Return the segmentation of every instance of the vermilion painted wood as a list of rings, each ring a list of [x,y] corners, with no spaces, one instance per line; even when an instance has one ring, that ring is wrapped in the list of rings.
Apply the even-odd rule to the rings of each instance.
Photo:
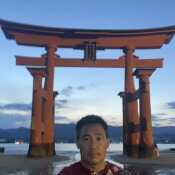
[[[57,67],[87,67],[106,68],[125,68],[125,56],[123,56],[117,59],[98,59],[94,61],[86,61],[82,59],[72,58],[56,58],[54,61],[54,65]],[[163,67],[163,58],[147,59],[140,59],[137,57],[133,57],[133,68],[159,68]],[[20,56],[16,56],[16,64],[19,65],[41,66],[47,66],[46,63],[46,58],[40,57],[30,57]]]
[[[140,150],[140,156],[146,158],[146,157],[151,158],[149,157],[156,158],[157,158],[157,155],[154,149],[155,149],[154,145],[153,132],[151,115],[151,111],[150,92],[150,83],[149,78],[153,73],[156,70],[154,69],[136,69],[136,70],[134,73],[134,74],[139,80],[139,86],[140,94],[139,98],[140,102],[140,123],[141,127]]]

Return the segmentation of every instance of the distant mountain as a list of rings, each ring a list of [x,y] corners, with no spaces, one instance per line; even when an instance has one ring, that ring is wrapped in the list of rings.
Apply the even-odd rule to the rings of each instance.
[[[0,129],[0,142],[3,142],[4,140],[7,142],[15,142],[15,140],[22,140],[25,142],[29,142],[30,133],[30,129],[21,127],[22,128],[10,129]],[[70,143],[75,142],[75,124],[56,124],[55,127],[55,141],[58,142],[63,142]],[[154,130],[154,138],[156,143],[175,143],[175,127],[155,127]],[[112,142],[122,142],[122,127],[119,127],[109,126],[109,135]]]
[[[15,140],[21,140],[19,139],[26,141],[24,142],[28,142],[29,140],[29,135],[30,131],[29,133],[30,130],[27,128],[19,127],[21,128],[9,129],[0,129],[0,140],[6,140],[6,142],[15,142]]]
[[[154,134],[154,138],[156,143],[175,143],[175,127],[171,126],[167,127],[169,126],[165,127],[154,127],[153,134]]]

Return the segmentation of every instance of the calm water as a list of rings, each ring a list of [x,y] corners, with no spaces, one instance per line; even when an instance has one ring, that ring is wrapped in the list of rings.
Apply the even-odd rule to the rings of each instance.
[[[27,154],[28,148],[29,145],[24,143],[25,144],[1,144],[0,142],[0,146],[5,147],[5,154],[20,154],[24,155],[22,154]],[[59,144],[55,144],[55,146],[57,154],[62,153],[60,154],[65,153],[66,155],[66,152],[78,153],[79,152],[75,144],[71,144],[61,143]],[[113,152],[122,153],[122,144],[118,143],[120,144],[111,144],[108,150],[108,152]]]
[[[63,155],[67,155],[70,157],[70,161],[63,161],[61,162],[53,161],[47,166],[49,167],[43,167],[43,169],[39,168],[34,170],[20,170],[20,169],[3,172],[3,174],[0,170],[0,175],[39,175],[39,174],[44,175],[56,175],[64,166],[68,165],[73,162],[77,161],[81,158],[75,144],[56,144],[56,153],[59,154]],[[175,175],[175,168],[165,167],[158,167],[154,166],[144,167],[146,166],[141,167],[141,165],[133,167],[128,165],[117,164],[122,167],[124,167],[123,166],[133,172],[132,175]],[[10,155],[23,155],[27,154],[28,148],[28,144],[18,144],[20,145],[14,144],[0,144],[0,146],[6,147],[5,148],[5,154]],[[113,144],[115,143],[111,144],[108,150],[107,160],[112,161],[110,157],[112,155],[117,153],[120,154],[122,153],[122,144]],[[161,150],[165,150],[171,148],[175,148],[175,144],[158,144],[159,149]],[[129,173],[125,173],[126,175]]]

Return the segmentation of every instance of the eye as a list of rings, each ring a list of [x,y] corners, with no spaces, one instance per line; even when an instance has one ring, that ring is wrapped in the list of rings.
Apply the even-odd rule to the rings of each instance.
[[[88,141],[90,139],[88,137],[84,137],[83,139],[84,141]]]
[[[96,137],[97,142],[98,141],[101,141],[102,139],[102,137]]]

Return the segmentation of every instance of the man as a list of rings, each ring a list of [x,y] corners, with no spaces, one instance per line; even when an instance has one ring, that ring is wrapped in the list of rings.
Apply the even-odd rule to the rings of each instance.
[[[108,136],[108,128],[106,123],[101,117],[94,115],[89,115],[79,120],[76,126],[76,144],[78,148],[80,151],[81,159],[80,161],[73,164],[68,167],[63,168],[63,170],[57,175],[118,175],[122,170],[122,169],[115,165],[105,161],[106,153],[110,143]]]

